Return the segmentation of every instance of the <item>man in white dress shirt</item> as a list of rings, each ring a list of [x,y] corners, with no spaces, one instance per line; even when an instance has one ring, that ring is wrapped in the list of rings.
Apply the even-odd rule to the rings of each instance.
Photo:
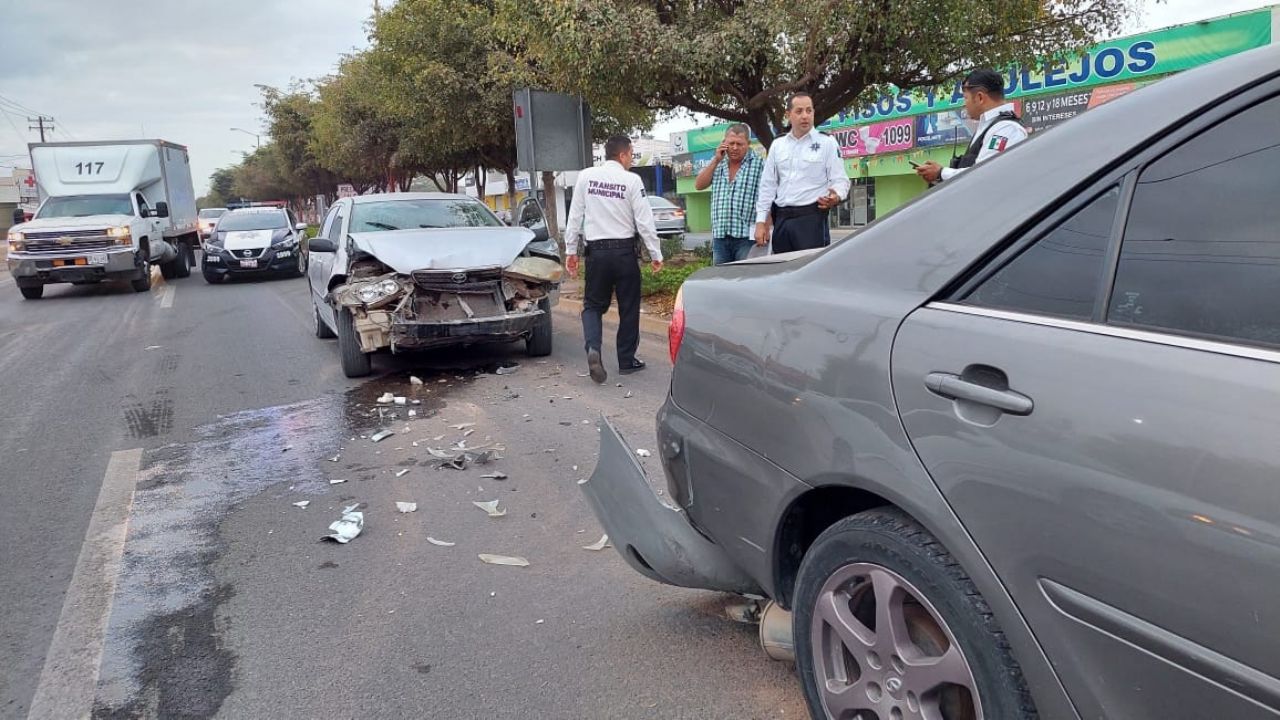
[[[830,244],[828,211],[847,197],[850,186],[836,140],[815,130],[813,99],[806,93],[797,93],[789,99],[787,116],[791,127],[790,132],[773,140],[761,178],[756,207],[756,242],[762,245],[769,240],[768,220],[773,219],[773,253],[824,247]]]
[[[601,358],[602,316],[608,309],[616,290],[620,320],[616,342],[619,373],[627,374],[643,370],[646,364],[635,356],[639,341],[639,314],[641,299],[641,279],[636,238],[641,237],[648,248],[654,274],[662,269],[662,254],[650,204],[645,200],[643,183],[639,175],[629,171],[633,158],[632,142],[625,135],[608,138],[605,145],[606,163],[581,171],[575,185],[565,232],[566,264],[571,276],[577,277],[580,239],[584,244],[582,254],[586,261],[587,276],[585,282],[582,322],[590,376],[596,383],[603,383],[608,377]]]
[[[944,168],[932,160],[916,167],[917,174],[931,185],[955,177],[971,167],[998,155],[1027,139],[1028,133],[1019,121],[1014,104],[1006,101],[1004,95],[1004,76],[990,69],[982,68],[970,73],[962,83],[965,113],[971,119],[978,119],[978,126],[965,154],[954,159],[950,167]]]

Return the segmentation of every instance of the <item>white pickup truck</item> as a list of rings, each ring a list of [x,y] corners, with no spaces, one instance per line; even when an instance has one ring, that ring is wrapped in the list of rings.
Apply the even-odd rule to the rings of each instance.
[[[138,293],[151,288],[152,266],[158,265],[164,278],[188,277],[199,242],[196,203],[186,147],[157,139],[122,141],[45,143],[30,144],[31,158],[42,202],[31,221],[16,225],[9,230],[7,265],[24,298],[37,299],[43,296],[44,285],[55,283],[91,284],[110,279],[127,279]]]

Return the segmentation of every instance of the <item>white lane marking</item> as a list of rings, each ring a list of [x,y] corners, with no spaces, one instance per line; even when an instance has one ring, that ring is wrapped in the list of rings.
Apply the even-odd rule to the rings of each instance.
[[[171,308],[173,305],[176,287],[168,284],[165,288],[162,294],[160,304],[161,308]]]
[[[139,448],[112,453],[71,580],[28,716],[28,720],[88,718],[92,712],[104,646],[104,642],[133,503],[133,496],[143,451]]]

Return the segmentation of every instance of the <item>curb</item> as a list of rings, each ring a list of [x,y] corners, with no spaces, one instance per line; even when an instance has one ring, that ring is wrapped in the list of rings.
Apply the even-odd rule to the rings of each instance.
[[[640,314],[640,332],[659,338],[665,341],[668,334],[668,321],[660,319],[650,315]],[[580,317],[582,309],[582,301],[574,298],[567,298],[562,296],[557,304],[553,309],[553,313],[576,320]],[[616,307],[611,307],[604,317],[605,322],[615,326],[619,323]]]

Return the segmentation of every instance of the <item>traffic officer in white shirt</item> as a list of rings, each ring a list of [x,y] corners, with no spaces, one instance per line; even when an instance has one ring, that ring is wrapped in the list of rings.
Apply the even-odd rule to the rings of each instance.
[[[635,356],[639,341],[639,315],[641,296],[641,279],[636,238],[641,237],[648,248],[654,274],[662,269],[662,254],[650,204],[645,200],[643,183],[639,175],[629,172],[633,158],[632,142],[624,135],[607,139],[605,146],[606,163],[581,171],[575,186],[566,227],[565,239],[567,268],[574,278],[578,272],[578,251],[581,240],[587,273],[582,318],[590,376],[597,383],[604,383],[608,376],[601,358],[602,319],[616,290],[620,320],[616,340],[619,373],[627,374],[643,370],[646,364]]]
[[[789,133],[774,140],[770,148],[760,182],[756,206],[756,243],[763,246],[768,240],[770,218],[773,225],[773,253],[823,247],[830,245],[830,232],[827,219],[829,210],[847,197],[850,186],[836,140],[814,130],[815,119],[812,98],[806,93],[797,93],[789,99],[787,115],[791,128]]]
[[[969,118],[978,118],[979,122],[965,154],[953,159],[950,167],[944,168],[932,160],[916,167],[917,174],[928,183],[932,184],[955,177],[970,167],[994,157],[1028,138],[1028,133],[1020,123],[1013,103],[1006,102],[1004,95],[1004,77],[990,69],[983,68],[972,71],[961,84],[965,111]]]

